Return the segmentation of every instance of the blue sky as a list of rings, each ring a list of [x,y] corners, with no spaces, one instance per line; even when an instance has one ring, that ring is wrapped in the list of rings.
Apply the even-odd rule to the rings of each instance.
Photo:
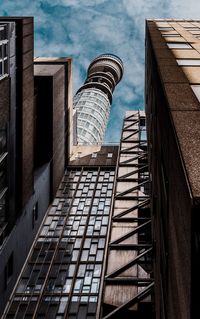
[[[200,4],[199,0],[192,0],[188,1],[184,0],[0,0],[0,15],[11,15],[20,16],[25,15],[34,16],[35,30],[35,56],[69,56],[73,58],[73,93],[82,85],[86,76],[86,71],[90,61],[100,54],[105,53],[112,53],[118,55],[123,61],[125,70],[123,79],[118,85],[114,93],[111,113],[105,138],[106,142],[119,142],[123,116],[126,110],[144,109],[144,40],[145,36],[144,27],[146,18],[199,18]]]

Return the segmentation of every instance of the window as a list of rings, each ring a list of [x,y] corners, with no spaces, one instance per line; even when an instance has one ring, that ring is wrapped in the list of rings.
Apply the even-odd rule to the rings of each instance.
[[[13,252],[12,252],[5,267],[5,289],[6,289],[9,282],[13,274],[13,268],[14,270],[13,266],[14,256]]]
[[[77,154],[76,158],[78,159],[82,158],[81,157],[82,152],[77,152]]]
[[[93,153],[92,153],[91,157],[94,158],[98,157],[97,156],[97,153],[95,152]]]
[[[194,30],[194,29],[190,31],[191,34],[196,35],[196,34],[199,35],[200,33],[200,29]]]
[[[200,66],[200,59],[178,59],[176,60],[179,66]]]
[[[147,140],[146,127],[142,127],[140,131],[140,140],[145,141]]]
[[[190,45],[187,43],[167,43],[167,46],[172,49],[190,49],[192,48],[191,45]]]
[[[107,156],[107,158],[112,158],[113,154],[114,153],[108,153]]]
[[[200,85],[191,85],[191,87],[198,100],[200,101]]]
[[[175,30],[171,27],[159,27],[158,30],[162,31],[166,31]]]
[[[73,313],[73,317],[95,318],[96,309],[104,258],[104,250],[106,243],[106,239],[113,183],[110,179],[115,177],[115,171],[104,168],[99,170],[92,168],[82,167],[84,168],[72,169],[67,171],[63,179],[59,194],[54,200],[52,205],[47,214],[38,237],[35,243],[30,257],[23,272],[11,303],[14,308],[16,297],[21,305],[16,310],[15,315],[21,318],[26,317],[32,318],[34,313],[39,296],[41,296],[41,302],[42,306],[38,308],[38,316],[42,318],[62,318],[68,306],[69,314]],[[33,216],[37,216],[37,203],[33,209]],[[71,193],[73,191],[73,197],[66,196],[65,190]],[[45,290],[40,293],[41,288],[46,280]],[[12,272],[13,267],[9,267],[8,278]],[[34,296],[35,303],[29,306]],[[82,308],[83,302],[85,307],[84,314]],[[56,307],[54,313],[54,308],[50,308],[51,305]],[[9,314],[13,315],[10,307]],[[95,194],[98,187],[98,195]],[[59,297],[62,292],[63,296]],[[91,309],[91,301],[93,304]]]
[[[2,78],[8,75],[9,70],[8,69],[8,47],[7,30],[7,26],[5,25],[0,28],[0,79],[2,76]]]
[[[177,34],[164,33],[163,32],[162,37],[181,37],[179,36],[181,35]]]
[[[194,25],[192,23],[188,22],[180,22],[179,24],[185,28],[194,28]]]

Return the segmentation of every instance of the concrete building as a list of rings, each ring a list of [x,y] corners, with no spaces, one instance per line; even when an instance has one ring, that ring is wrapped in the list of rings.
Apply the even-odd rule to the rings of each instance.
[[[33,62],[33,18],[12,18],[0,19],[0,31],[1,73],[0,77],[1,181],[1,211],[0,286],[0,312],[3,318],[83,318],[119,318],[123,315],[127,318],[142,318],[148,314],[148,318],[153,318],[154,311],[152,305],[153,287],[151,234],[148,188],[149,182],[144,112],[128,112],[124,121],[120,145],[105,146],[101,144],[109,114],[113,90],[122,77],[123,71],[122,61],[114,55],[107,54],[99,56],[90,64],[87,79],[74,98],[74,105],[77,111],[78,145],[73,145],[76,136],[71,91],[71,60],[67,58],[36,58]]]
[[[63,61],[51,61],[45,70],[45,62],[36,61],[35,79],[34,77],[33,48],[33,18],[27,17],[0,17],[0,24],[0,156],[0,266],[0,315],[12,291],[45,213],[56,191],[65,170],[68,154],[65,149],[68,132],[67,113],[68,103],[68,86],[70,89],[70,59]],[[46,94],[47,82],[52,94]],[[63,119],[58,121],[58,114]]]
[[[74,106],[77,111],[77,143],[86,145],[90,144],[102,144],[104,135],[109,116],[112,100],[112,95],[116,85],[121,80],[123,73],[123,63],[117,56],[110,54],[103,54],[94,59],[89,66],[87,78],[84,84],[77,92],[74,98]]]
[[[200,256],[199,240],[200,226],[199,214],[200,204],[200,153],[199,149],[200,135],[200,21],[186,20],[146,20],[146,73],[145,96],[148,145],[146,141],[145,115],[143,111],[127,112],[124,120],[120,144],[109,146],[101,145],[115,85],[121,80],[124,66],[118,57],[106,54],[98,57],[90,64],[86,83],[79,89],[73,101],[77,112],[78,134],[78,145],[73,145],[75,130],[72,123],[75,123],[71,100],[71,60],[66,58],[36,58],[33,66],[32,45],[33,18],[0,18],[0,164],[1,170],[0,209],[1,244],[0,253],[0,309],[1,313],[13,289],[2,318],[67,318],[71,319],[120,318],[192,319],[198,316],[198,299]],[[91,117],[101,109],[101,116]]]
[[[198,291],[200,283],[200,274],[199,270],[200,256],[199,234],[200,234],[199,206],[200,190],[200,153],[199,149],[200,137],[200,21],[166,19],[168,20],[147,20],[146,25],[146,106],[150,172],[152,181],[151,194],[152,227],[155,252],[154,262],[156,318],[169,319],[178,318],[182,319],[197,318],[199,311]]]
[[[123,315],[127,318],[147,318],[153,318],[152,297],[153,291],[151,232],[151,225],[149,205],[148,186],[149,179],[148,172],[145,132],[145,120],[143,112],[128,112],[125,119],[120,147],[116,146],[102,146],[100,150],[89,154],[85,145],[86,155],[70,161],[53,202],[48,210],[12,295],[2,318],[70,318],[94,318],[119,318]]]

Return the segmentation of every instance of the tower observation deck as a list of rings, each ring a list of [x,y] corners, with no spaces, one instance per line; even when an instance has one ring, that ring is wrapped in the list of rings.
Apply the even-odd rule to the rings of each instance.
[[[121,79],[123,75],[123,64],[120,58],[112,54],[102,54],[93,60],[89,66],[86,80],[84,84],[77,92],[74,98],[74,106],[77,111],[77,140],[78,144],[84,144],[88,145],[95,144],[100,144],[102,143],[110,111],[112,100],[112,95],[115,87]]]

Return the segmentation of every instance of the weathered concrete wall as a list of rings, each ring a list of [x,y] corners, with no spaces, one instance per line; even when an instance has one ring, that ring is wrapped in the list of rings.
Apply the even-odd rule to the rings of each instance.
[[[5,241],[0,251],[0,315],[1,315],[5,307],[7,301],[12,291],[29,251],[38,230],[40,226],[45,213],[47,209],[49,204],[50,184],[50,165],[46,165],[36,172],[34,189],[34,194],[30,198],[21,215],[9,236]],[[8,260],[13,252],[13,274],[9,280],[5,288],[5,268],[7,264]],[[38,203],[38,218],[33,227],[33,208],[36,203]]]
[[[156,310],[157,318],[174,318],[186,319],[193,318],[192,314],[197,305],[193,296],[194,287],[199,282],[199,276],[195,269],[195,259],[198,260],[199,252],[194,239],[194,226],[195,214],[200,192],[200,154],[198,145],[200,141],[200,104],[190,85],[196,83],[199,67],[180,67],[177,63],[176,58],[200,58],[199,45],[200,41],[183,28],[182,22],[166,21],[161,22],[147,21],[146,44],[146,106],[148,133],[150,167],[152,178],[152,208],[153,230],[155,245],[155,258]],[[188,49],[170,49],[166,44],[170,42],[176,42],[186,43],[192,46]],[[170,28],[168,33],[178,34],[176,38],[163,36],[162,28]]]

